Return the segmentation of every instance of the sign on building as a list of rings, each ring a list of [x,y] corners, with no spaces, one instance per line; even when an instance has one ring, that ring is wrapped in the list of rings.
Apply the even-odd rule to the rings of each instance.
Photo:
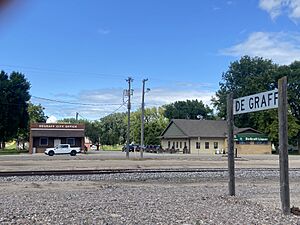
[[[239,98],[233,100],[233,115],[241,114],[263,110],[278,108],[278,90],[271,90],[273,91],[269,91],[256,94]]]

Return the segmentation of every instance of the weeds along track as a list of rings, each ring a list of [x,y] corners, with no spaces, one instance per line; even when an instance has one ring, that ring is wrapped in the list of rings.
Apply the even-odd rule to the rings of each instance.
[[[51,176],[72,175],[84,175],[107,174],[118,174],[149,173],[179,173],[177,172],[184,173],[191,173],[195,172],[200,173],[209,173],[226,172],[229,170],[222,168],[198,168],[200,169],[194,168],[187,168],[183,169],[182,168],[178,169],[115,169],[81,170],[50,170],[28,171],[0,171],[0,177],[19,176],[43,176],[47,175]],[[270,171],[279,171],[279,168],[236,168],[235,171],[249,172]],[[300,168],[292,168],[288,171],[300,171]]]

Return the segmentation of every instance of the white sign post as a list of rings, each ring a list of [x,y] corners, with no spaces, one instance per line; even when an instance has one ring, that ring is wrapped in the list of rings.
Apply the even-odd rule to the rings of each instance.
[[[271,90],[273,91],[269,91],[256,94],[239,98],[235,99],[234,98],[233,107],[233,114],[235,115],[245,113],[253,112],[263,110],[278,108],[278,90]]]
[[[286,215],[290,214],[290,200],[288,166],[288,152],[287,148],[288,144],[288,129],[287,112],[288,108],[287,97],[287,77],[282,77],[278,82],[279,92],[278,94],[278,90],[274,90],[260,93],[235,99],[232,98],[233,94],[231,92],[227,98],[227,111],[228,133],[228,160],[229,182],[229,194],[233,196],[235,193],[234,161],[233,148],[234,150],[233,137],[233,115],[235,115],[252,112],[270,109],[278,108],[279,128],[279,143],[280,187],[280,191],[282,207],[282,212]]]

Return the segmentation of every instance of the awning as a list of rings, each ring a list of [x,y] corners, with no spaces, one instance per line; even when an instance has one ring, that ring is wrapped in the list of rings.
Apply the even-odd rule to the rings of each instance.
[[[31,133],[32,137],[75,137],[84,137],[84,130],[77,130],[73,129],[75,130],[31,130]]]
[[[269,141],[268,136],[264,135],[266,134],[252,133],[240,133],[242,134],[238,134],[234,135],[234,141],[239,141],[243,142],[250,141]]]

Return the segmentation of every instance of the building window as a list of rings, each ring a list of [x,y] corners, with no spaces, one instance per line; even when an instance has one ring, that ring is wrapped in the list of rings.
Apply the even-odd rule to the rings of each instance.
[[[186,142],[184,142],[184,147],[187,147]]]
[[[196,142],[196,149],[200,149],[200,142]]]
[[[70,145],[71,146],[75,146],[75,138],[67,138],[66,141],[66,143]]]
[[[169,149],[171,144],[169,140],[168,142],[168,147]]]
[[[182,148],[182,142],[180,142],[180,148]]]
[[[236,144],[245,145],[250,145],[251,144],[250,141],[237,141]]]
[[[205,142],[205,149],[209,149],[209,142]]]
[[[178,148],[178,142],[176,142],[176,148]]]
[[[48,146],[48,138],[40,138],[40,144],[39,142],[40,146]]]
[[[214,149],[218,149],[218,142],[214,142]]]
[[[254,141],[254,144],[257,145],[267,145],[268,143],[268,141]]]
[[[175,142],[173,142],[172,148],[175,148]]]

